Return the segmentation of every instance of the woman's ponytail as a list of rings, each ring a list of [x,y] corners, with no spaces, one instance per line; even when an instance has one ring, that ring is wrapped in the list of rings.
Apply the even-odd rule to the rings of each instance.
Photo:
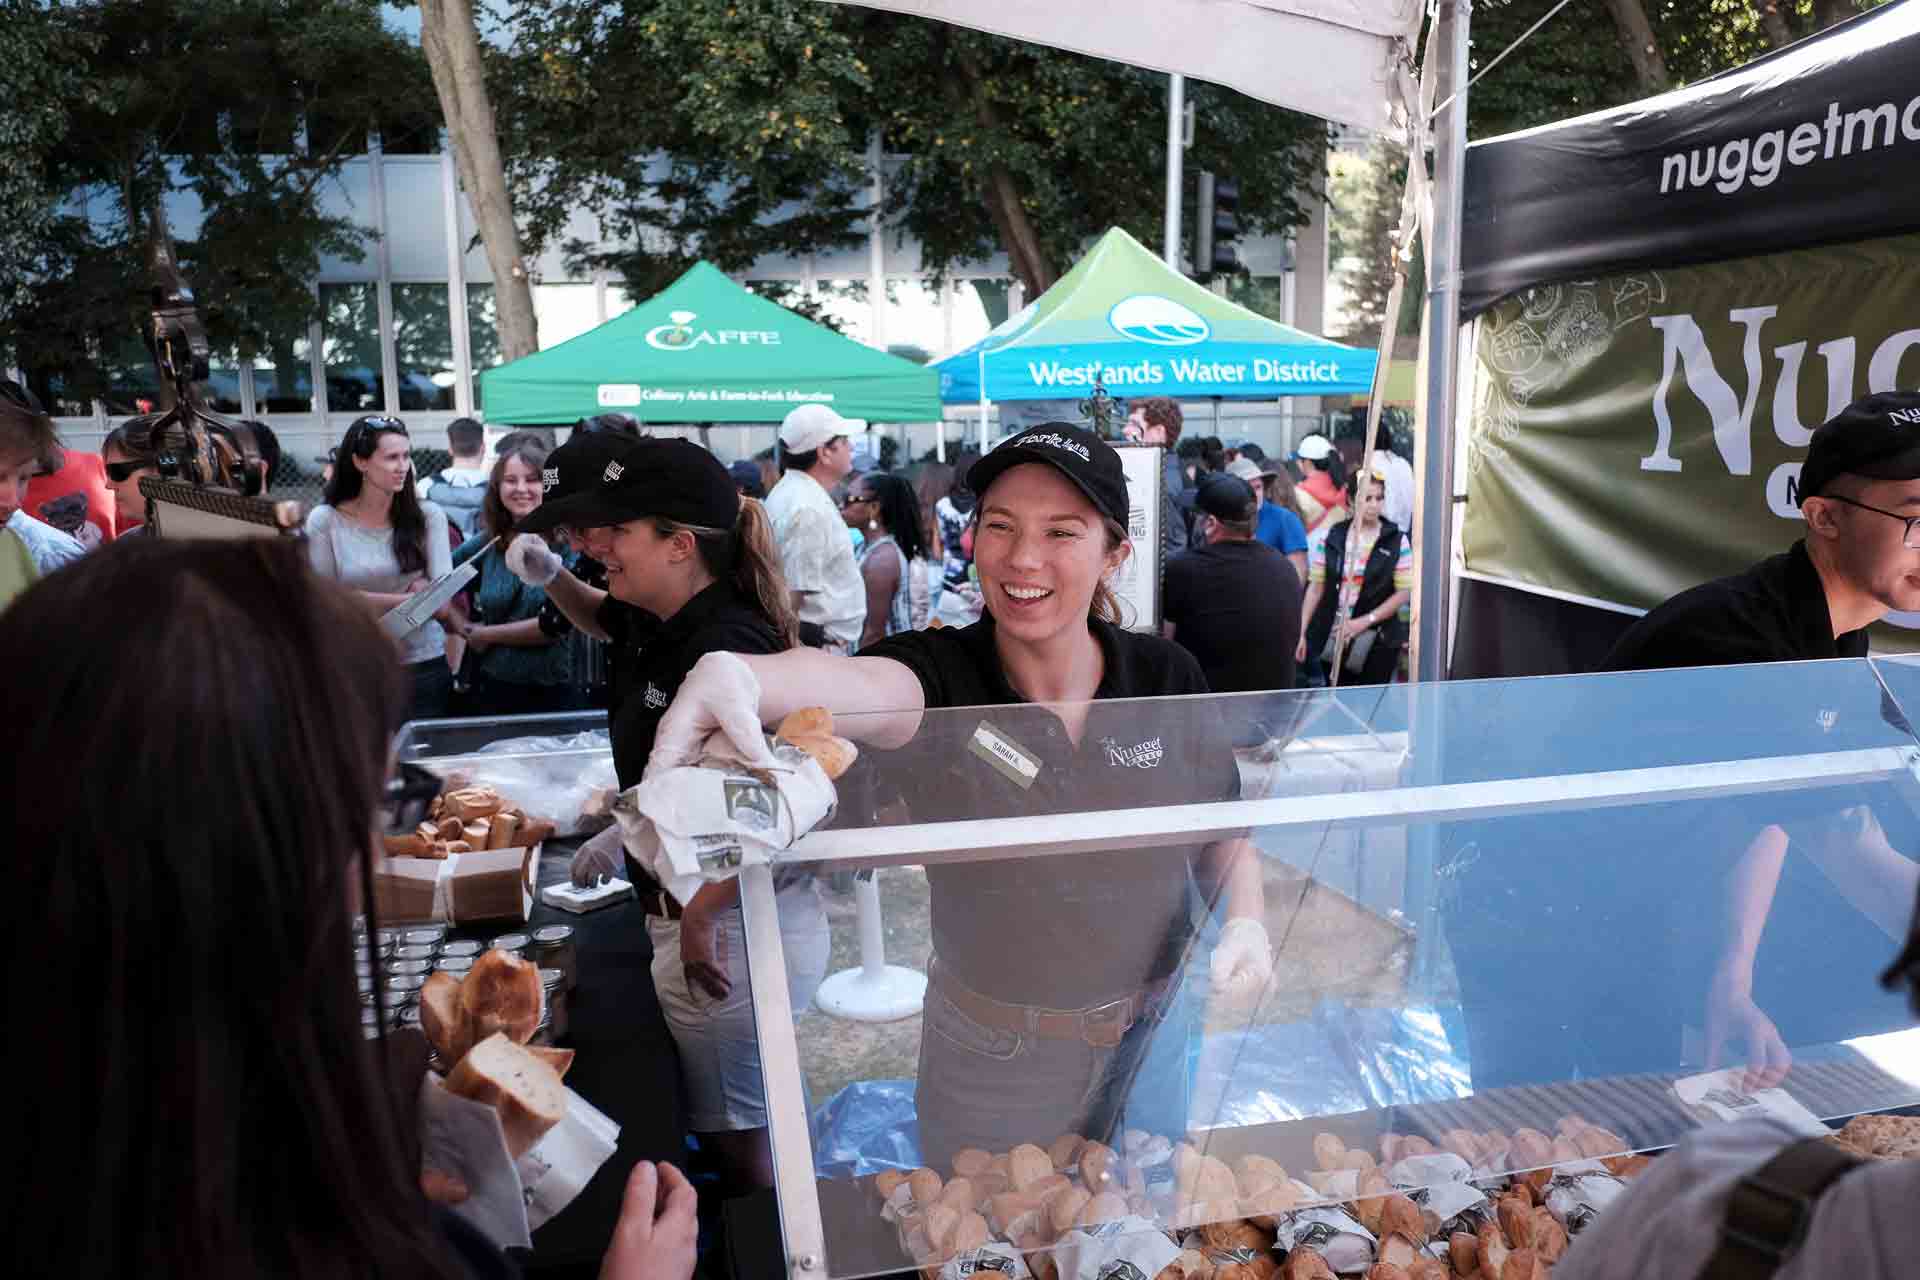
[[[798,623],[774,538],[771,521],[761,501],[742,496],[740,510],[734,529],[731,573],[737,592],[755,604],[791,647],[799,645]]]

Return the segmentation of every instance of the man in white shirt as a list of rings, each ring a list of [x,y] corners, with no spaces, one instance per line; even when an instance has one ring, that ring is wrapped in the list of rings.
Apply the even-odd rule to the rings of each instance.
[[[865,591],[848,533],[833,495],[852,469],[853,455],[847,422],[826,405],[808,404],[790,411],[780,427],[778,455],[782,476],[767,498],[766,506],[805,640],[819,627],[825,649],[846,654],[857,645],[866,611]]]

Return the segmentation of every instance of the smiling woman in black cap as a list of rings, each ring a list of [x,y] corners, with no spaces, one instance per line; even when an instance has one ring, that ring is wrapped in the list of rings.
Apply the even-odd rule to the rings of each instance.
[[[914,753],[885,775],[918,823],[1236,799],[1240,783],[1231,748],[1214,715],[1181,714],[1162,703],[1122,701],[1208,691],[1194,658],[1166,639],[1125,629],[1110,582],[1129,558],[1127,489],[1118,453],[1091,432],[1052,422],[1019,434],[971,466],[966,484],[978,497],[973,549],[986,611],[975,625],[894,635],[849,659],[802,648],[771,656],[708,655],[690,674],[661,724],[650,769],[689,763],[711,731],[721,727],[744,754],[762,750],[761,725],[824,702],[849,737]],[[1166,848],[978,862],[930,868],[932,942],[917,1104],[922,1161],[942,1168],[960,1148],[999,1150],[1072,1132],[1105,1140],[1123,1127],[1185,1132],[1184,1091],[1134,1086],[1184,1064],[1187,958],[1195,942],[1193,886],[1223,918],[1208,970],[1214,991],[1254,996],[1272,972],[1258,861],[1243,839],[1183,845],[1174,837]],[[920,716],[928,708],[969,708],[942,718]]]
[[[645,438],[600,459],[599,471],[521,520],[507,560],[526,581],[548,586],[564,573],[539,533],[563,525],[607,571],[605,595],[574,581],[561,599],[578,604],[596,595],[595,630],[634,654],[624,696],[610,711],[613,756],[622,789],[639,783],[659,725],[690,669],[705,655],[719,651],[770,655],[792,646],[796,626],[764,508],[740,496],[727,469],[712,454],[687,440]],[[652,977],[679,1052],[690,1127],[720,1159],[730,1195],[773,1184],[763,1096],[736,882],[708,885],[683,906],[661,892],[642,893],[653,950]],[[825,971],[830,935],[811,876],[782,884],[780,910],[793,1007],[805,1008]],[[640,888],[652,877],[622,860],[616,827],[584,848],[574,864],[576,881],[620,870]],[[590,455],[578,452],[568,466],[581,466]]]

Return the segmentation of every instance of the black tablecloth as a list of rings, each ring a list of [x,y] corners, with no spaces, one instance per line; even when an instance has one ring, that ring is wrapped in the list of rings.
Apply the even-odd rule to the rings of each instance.
[[[579,981],[569,1000],[569,1036],[559,1043],[578,1051],[565,1083],[621,1126],[616,1152],[571,1205],[533,1234],[534,1249],[524,1263],[529,1274],[548,1278],[573,1272],[594,1276],[612,1233],[627,1177],[638,1160],[669,1161],[686,1168],[686,1134],[676,1051],[650,981],[651,946],[640,904],[630,901],[579,916],[536,902],[528,929],[560,923],[575,928]],[[540,886],[565,882],[577,840],[557,839],[546,842],[539,875]],[[507,930],[499,926],[457,930],[460,936],[486,939]]]

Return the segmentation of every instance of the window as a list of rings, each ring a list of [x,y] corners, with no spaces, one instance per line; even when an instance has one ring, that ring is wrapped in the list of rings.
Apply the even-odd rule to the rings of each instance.
[[[998,277],[956,280],[953,304],[953,330],[952,351],[961,350],[981,340],[992,329],[1006,320],[1009,315],[1010,278]]]
[[[1235,274],[1227,277],[1226,295],[1228,300],[1275,321],[1286,323],[1285,308],[1285,277],[1280,275],[1262,276],[1246,276]]]
[[[820,313],[832,320],[841,333],[858,341],[869,342],[872,336],[871,312],[868,300],[868,283],[863,279],[819,280],[815,286],[815,301]]]
[[[923,364],[929,362],[937,352],[945,354],[947,321],[942,291],[916,278],[888,278],[885,283],[884,336],[888,352]]]
[[[504,362],[497,324],[497,307],[493,284],[488,283],[467,285],[467,318],[469,334],[470,365],[473,377],[473,401],[477,410],[483,409],[479,374],[484,369],[499,365]]]
[[[400,411],[451,410],[455,407],[456,372],[447,285],[443,283],[413,283],[392,285],[394,335]]]
[[[385,393],[376,284],[369,283],[321,284],[320,289],[324,360],[327,384],[326,407],[329,412],[358,414],[384,411]]]
[[[589,283],[558,283],[532,285],[532,294],[538,330],[539,349],[548,349],[597,327],[599,320],[595,286]]]
[[[313,398],[310,335],[306,326],[289,326],[280,330],[269,330],[261,335],[262,349],[253,356],[255,411],[260,414],[308,413],[314,410]]]

